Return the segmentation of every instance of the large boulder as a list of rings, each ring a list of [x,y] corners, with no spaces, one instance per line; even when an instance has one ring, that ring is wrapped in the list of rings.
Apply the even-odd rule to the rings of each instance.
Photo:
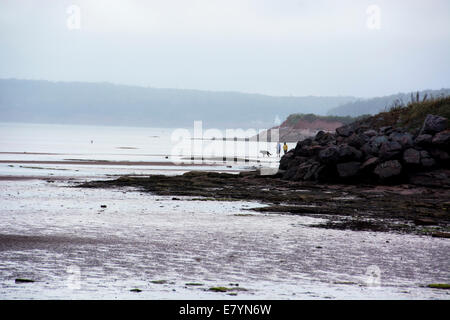
[[[390,140],[393,141],[398,142],[403,148],[407,148],[413,146],[413,137],[410,133],[398,132],[394,132],[389,135]]]
[[[383,180],[390,179],[396,177],[400,175],[402,171],[402,167],[399,161],[397,160],[390,160],[380,164],[375,168],[374,172],[379,178]]]
[[[378,157],[371,157],[362,163],[360,169],[363,171],[371,171],[378,165],[380,161]]]
[[[340,127],[336,129],[336,133],[340,136],[344,137],[348,137],[352,135],[354,133],[354,129],[349,125],[345,125],[345,126]]]
[[[339,160],[339,149],[335,146],[331,146],[329,147],[328,147],[318,153],[318,157],[320,161],[321,162],[326,164],[335,163]]]
[[[298,142],[294,150],[295,157],[296,156],[303,156],[308,157],[312,155],[312,153],[310,149],[310,147],[312,144],[313,140],[309,138],[306,139]]]
[[[436,162],[435,161],[431,156],[426,150],[422,150],[420,153],[421,159],[421,165],[426,168],[430,168],[435,166]]]
[[[308,138],[301,141],[298,141],[296,146],[296,150],[298,148],[301,148],[305,146],[311,146],[313,144],[313,140],[310,138]]]
[[[369,142],[362,146],[360,150],[369,157],[372,156],[378,156],[379,149],[380,148],[375,145]]]
[[[378,134],[377,131],[376,131],[372,129],[365,131],[364,134],[365,135],[369,137],[372,137],[377,135]]]
[[[429,114],[424,121],[421,131],[421,134],[427,133],[432,134],[445,130],[447,127],[447,119],[443,117]]]
[[[430,148],[429,151],[433,158],[440,161],[444,163],[449,163],[450,161],[450,156],[449,152],[443,150],[438,148]]]
[[[419,165],[420,163],[421,156],[420,155],[420,151],[417,150],[412,148],[408,148],[410,149],[406,149],[403,154],[403,162],[409,165]]]
[[[290,169],[292,167],[296,167],[300,165],[302,163],[308,160],[308,158],[306,157],[294,156],[288,164],[287,167],[287,169]]]
[[[367,143],[366,143],[359,149],[363,152],[368,156],[377,156],[379,155],[380,147],[381,147],[383,143],[385,143],[389,141],[387,137],[385,136],[372,136]]]
[[[386,136],[382,135],[380,136],[374,136],[369,140],[372,146],[374,146],[378,148],[384,143],[388,141],[388,138]]]
[[[323,167],[319,162],[312,160],[308,160],[308,161],[301,163],[297,170],[293,179],[294,180],[298,181],[303,180],[317,180],[319,172]]]
[[[333,134],[324,132],[325,131],[319,131],[316,135],[314,139],[320,145],[324,146],[328,144],[333,141],[334,141],[335,138]]]
[[[282,178],[286,180],[293,180],[297,172],[298,168],[299,167],[293,166],[292,166],[284,172]]]
[[[344,178],[350,178],[356,176],[360,170],[361,162],[351,161],[353,162],[340,163],[336,166],[339,177]]]
[[[297,146],[294,151],[295,156],[309,157],[314,155],[314,153],[311,146]]]
[[[356,160],[360,160],[362,157],[362,152],[359,150],[353,147],[346,144],[342,144],[338,146],[339,160],[339,162],[346,162]]]
[[[279,169],[282,170],[287,170],[290,162],[291,162],[294,157],[295,157],[294,152],[290,151],[289,152],[282,156],[280,160]]]
[[[379,152],[379,155],[381,159],[386,160],[392,159],[399,156],[401,153],[402,149],[402,145],[399,143],[395,141],[387,141],[381,145]]]
[[[420,135],[419,135],[415,138],[414,143],[419,146],[424,147],[425,147],[431,144],[432,142],[433,136],[429,134],[422,134]]]
[[[438,133],[433,137],[432,141],[433,145],[443,146],[450,145],[450,130],[446,130]]]
[[[384,126],[386,127],[381,127],[379,130],[380,135],[388,135],[393,131],[393,127],[391,126]]]
[[[355,133],[353,134],[345,140],[347,144],[353,147],[357,148],[361,148],[365,143],[369,141],[370,137],[364,134],[357,134]]]

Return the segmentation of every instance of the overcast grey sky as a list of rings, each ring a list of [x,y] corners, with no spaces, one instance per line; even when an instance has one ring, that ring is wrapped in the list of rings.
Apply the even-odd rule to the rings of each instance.
[[[348,95],[368,97],[417,90],[450,87],[450,0],[339,0],[153,0],[147,1],[127,0],[0,0],[0,78],[42,79],[56,81],[72,81],[107,82],[155,87],[249,92],[276,95]],[[72,4],[80,8],[80,29],[74,29],[74,12],[66,12]],[[374,11],[366,11],[371,4],[380,9],[378,20]]]

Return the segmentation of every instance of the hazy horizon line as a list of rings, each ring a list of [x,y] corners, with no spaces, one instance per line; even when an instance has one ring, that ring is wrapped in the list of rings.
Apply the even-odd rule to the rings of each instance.
[[[414,93],[422,91],[450,89],[450,87],[434,88],[427,88],[419,89],[403,92],[397,92],[386,95],[365,97],[352,95],[316,95],[312,94],[306,95],[274,95],[258,92],[252,92],[229,90],[215,90],[192,88],[163,87],[156,87],[148,85],[131,84],[123,83],[118,83],[107,81],[69,80],[54,80],[30,78],[6,78],[0,77],[0,80],[30,81],[39,81],[53,83],[63,83],[68,84],[73,83],[96,84],[104,84],[114,86],[135,87],[145,89],[168,90],[190,91],[214,93],[229,93],[249,95],[257,95],[270,97],[287,98],[319,98],[330,97],[353,98],[357,100],[365,100],[375,98],[392,96],[393,95]]]

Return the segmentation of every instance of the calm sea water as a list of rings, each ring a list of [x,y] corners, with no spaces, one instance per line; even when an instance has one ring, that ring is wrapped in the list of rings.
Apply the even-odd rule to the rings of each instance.
[[[0,175],[15,176],[64,176],[87,177],[102,177],[110,175],[140,174],[180,174],[189,170],[238,171],[262,167],[274,169],[278,167],[279,158],[276,153],[276,143],[249,141],[222,141],[222,137],[230,135],[224,130],[206,130],[199,132],[210,139],[198,139],[199,133],[192,128],[155,128],[42,124],[14,123],[0,123],[0,162]],[[114,165],[89,163],[96,160],[145,162],[145,165]],[[84,165],[70,163],[70,159],[86,161]],[[40,161],[66,161],[66,163],[40,163]],[[248,132],[243,131],[236,134],[242,139]],[[262,149],[271,152],[270,156],[262,155]],[[289,144],[290,149],[296,144]],[[220,138],[213,141],[211,137]],[[27,161],[34,161],[30,165]],[[25,161],[21,164],[16,161]]]
[[[164,161],[167,156],[173,156],[188,157],[192,155],[208,157],[234,157],[256,159],[261,159],[265,161],[278,161],[276,154],[276,143],[233,141],[217,141],[194,139],[193,128],[156,128],[134,127],[91,126],[77,125],[35,124],[13,123],[0,123],[0,153],[51,153],[51,159],[61,158],[67,159],[67,155],[73,155],[72,159],[79,159],[85,156],[89,159],[141,161]],[[227,135],[225,131],[216,130],[219,137]],[[271,156],[267,157],[259,151],[266,150],[270,152]],[[8,155],[2,154],[1,159],[8,158]],[[58,154],[64,157],[54,157]],[[293,143],[288,145],[293,148]],[[17,154],[12,158],[18,158]]]

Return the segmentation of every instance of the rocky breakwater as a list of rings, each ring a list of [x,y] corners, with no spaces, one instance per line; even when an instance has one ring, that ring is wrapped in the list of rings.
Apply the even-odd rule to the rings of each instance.
[[[429,114],[424,121],[422,127],[414,133],[403,128],[390,126],[373,129],[367,122],[361,123],[357,122],[337,128],[335,133],[318,132],[314,138],[309,138],[298,142],[295,148],[282,157],[279,168],[283,179],[294,181],[306,181],[362,183],[411,183],[421,185],[443,187],[450,187],[450,130],[448,130],[448,119],[443,117]]]

